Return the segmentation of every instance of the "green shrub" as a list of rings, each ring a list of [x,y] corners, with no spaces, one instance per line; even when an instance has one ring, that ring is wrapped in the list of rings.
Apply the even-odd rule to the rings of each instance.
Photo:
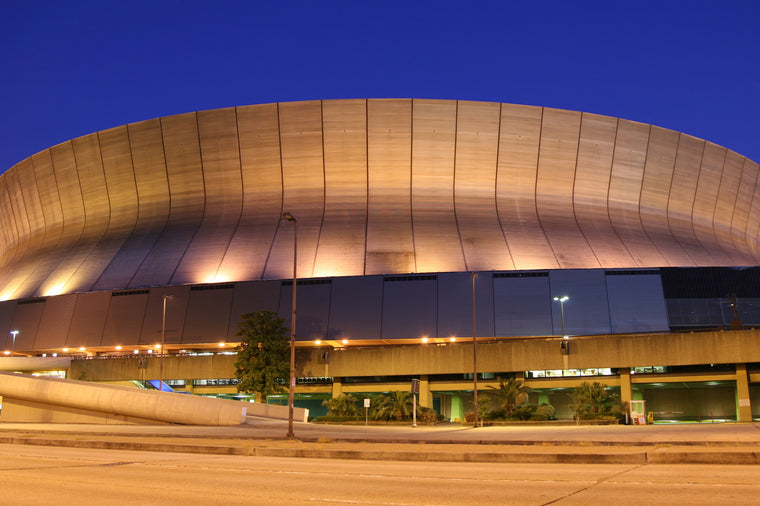
[[[491,397],[487,395],[478,395],[478,417],[479,421],[493,420],[493,417],[490,416],[491,410]],[[474,422],[474,400],[470,402],[470,411],[465,414],[465,421],[472,423]]]
[[[539,421],[543,421],[550,420],[554,419],[555,408],[551,405],[547,403],[541,403],[536,409],[530,420]]]
[[[362,414],[359,405],[359,400],[352,394],[344,393],[336,397],[323,401],[322,405],[328,408],[328,415],[336,417],[357,417]]]
[[[487,420],[505,420],[507,417],[505,409],[501,408],[496,408],[488,412],[487,417],[484,418]]]
[[[417,423],[432,424],[436,423],[439,419],[439,415],[434,409],[426,407],[418,406],[417,411]]]
[[[619,418],[623,413],[623,407],[619,400],[619,396],[613,392],[604,384],[596,381],[592,383],[584,382],[574,389],[572,395],[575,411],[575,418],[579,420],[602,420]]]
[[[513,417],[519,420],[523,421],[531,419],[535,412],[538,406],[531,404],[525,404],[515,408],[513,412]]]

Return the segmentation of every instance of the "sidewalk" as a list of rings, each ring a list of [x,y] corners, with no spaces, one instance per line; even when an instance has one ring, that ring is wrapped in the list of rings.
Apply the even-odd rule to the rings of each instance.
[[[415,428],[404,426],[348,426],[295,423],[296,440],[286,439],[287,422],[250,417],[245,425],[229,427],[162,425],[113,425],[0,423],[0,444],[9,444],[232,455],[419,461],[530,463],[713,464],[760,464],[760,424],[695,424],[628,426],[521,426],[472,428],[455,425],[422,426]]]

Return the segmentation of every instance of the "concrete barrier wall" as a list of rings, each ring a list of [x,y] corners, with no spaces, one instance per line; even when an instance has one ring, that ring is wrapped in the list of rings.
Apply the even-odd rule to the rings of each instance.
[[[570,355],[560,353],[560,339],[540,337],[496,342],[481,341],[478,345],[478,368],[483,372],[522,371],[536,369],[552,369],[665,365],[722,364],[760,362],[760,330],[749,330],[672,334],[640,334],[573,337],[569,340]],[[470,342],[441,346],[427,345],[405,346],[351,347],[340,350],[321,348],[296,349],[296,374],[300,377],[331,377],[454,374],[471,372],[472,348]],[[85,378],[89,381],[116,381],[158,377],[159,359],[149,359],[147,369],[139,369],[137,358],[101,360],[72,360],[69,376],[76,378]],[[164,370],[164,379],[206,379],[234,377],[234,356],[203,356],[195,357],[173,356],[166,359]],[[325,362],[324,351],[328,351],[329,361]]]
[[[43,378],[11,373],[0,373],[0,396],[34,403],[94,412],[119,415],[139,419],[181,424],[204,425],[238,425],[245,421],[247,406],[240,403],[187,395],[154,391],[111,385],[102,385],[72,380],[64,380],[52,378]]]
[[[0,356],[0,371],[19,372],[32,372],[44,370],[50,371],[53,370],[69,370],[72,361],[72,357],[32,357],[20,356],[4,357]]]

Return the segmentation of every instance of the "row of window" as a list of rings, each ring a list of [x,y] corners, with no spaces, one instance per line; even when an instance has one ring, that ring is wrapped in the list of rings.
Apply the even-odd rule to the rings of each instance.
[[[735,372],[734,364],[700,364],[684,366],[652,366],[631,368],[631,374],[703,373],[708,372]],[[549,370],[537,370],[525,371],[524,378],[529,379],[560,378],[606,376],[615,376],[619,374],[619,369],[613,368],[587,368],[583,369]],[[340,381],[344,384],[401,383],[409,383],[420,376],[410,375],[388,376],[345,377]],[[443,374],[427,376],[430,382],[462,381],[473,381],[473,373]],[[192,381],[193,386],[233,386],[239,383],[238,379],[201,379]],[[301,377],[296,379],[298,385],[323,385],[332,384],[334,380],[332,377]],[[478,379],[486,381],[501,378],[513,378],[516,374],[507,372],[486,372],[478,374]],[[167,380],[166,383],[173,387],[185,387],[185,381],[179,380]]]

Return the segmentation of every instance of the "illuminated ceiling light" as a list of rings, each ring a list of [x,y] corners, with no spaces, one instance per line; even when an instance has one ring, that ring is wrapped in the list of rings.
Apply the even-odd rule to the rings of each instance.
[[[69,348],[62,348],[62,352],[64,352],[64,353],[69,351]]]
[[[161,344],[156,344],[153,346],[157,349],[160,349],[161,348]]]
[[[422,343],[427,343],[429,342],[429,338],[425,336],[421,338]]]
[[[122,346],[118,345],[114,348],[117,350],[122,350]]]
[[[153,350],[152,349],[148,349],[147,352],[148,354],[152,354],[153,352]]]
[[[348,339],[344,339],[340,342],[345,345],[349,343],[349,340]]]
[[[319,339],[317,339],[316,341],[315,339],[315,344],[317,345],[321,345],[322,343],[323,342]]]
[[[456,337],[450,337],[449,340],[451,342],[456,342]]]
[[[79,347],[79,351],[86,351],[86,348],[84,347]]]
[[[4,355],[10,355],[10,351],[6,350],[2,353],[4,353]]]
[[[225,345],[225,343],[223,342],[219,342],[218,345],[220,347],[224,347]]]
[[[139,350],[138,349],[134,349],[133,352],[133,354],[139,354]]]

